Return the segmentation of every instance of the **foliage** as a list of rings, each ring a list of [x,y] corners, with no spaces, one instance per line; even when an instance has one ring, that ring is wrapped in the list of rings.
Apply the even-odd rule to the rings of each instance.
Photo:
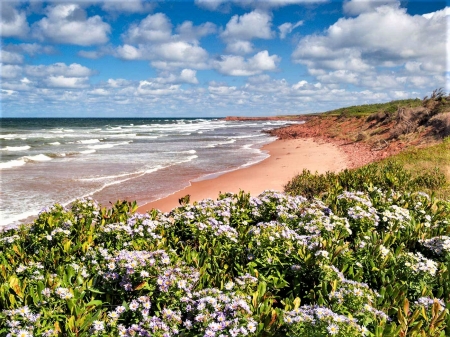
[[[220,195],[218,199],[183,205],[169,213],[154,210],[146,214],[135,213],[136,203],[118,202],[111,210],[104,209],[91,199],[78,200],[68,209],[58,205],[43,209],[34,223],[4,230],[0,235],[0,328],[0,336],[305,336],[444,336],[450,334],[448,306],[450,301],[450,202],[435,199],[421,192],[400,192],[369,186],[365,192],[337,192],[330,203],[268,191],[255,198],[246,193]]]
[[[414,99],[397,100],[385,103],[368,104],[341,108],[325,112],[326,113],[321,114],[325,116],[330,115],[358,116],[367,116],[380,111],[383,111],[389,114],[393,114],[400,107],[409,107],[414,108],[422,105],[422,100],[417,98]]]
[[[423,190],[436,190],[445,187],[447,183],[446,177],[437,167],[433,170],[418,172],[414,175],[401,164],[397,161],[392,159],[377,163],[377,162],[355,169],[346,169],[338,173],[330,172],[323,174],[313,174],[308,170],[304,170],[285,185],[285,191],[292,195],[302,195],[308,198],[324,195],[331,196],[344,190],[351,191],[366,191],[372,186],[376,186],[384,190],[393,189],[399,191],[406,191],[411,192]]]

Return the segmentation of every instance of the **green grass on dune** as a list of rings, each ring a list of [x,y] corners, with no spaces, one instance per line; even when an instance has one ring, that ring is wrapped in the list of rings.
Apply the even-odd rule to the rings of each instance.
[[[325,116],[335,115],[358,116],[366,116],[380,111],[384,111],[390,113],[396,112],[399,106],[408,107],[414,108],[422,105],[422,100],[418,98],[414,99],[397,100],[385,103],[370,104],[345,107],[329,111],[319,114]]]
[[[319,196],[327,197],[343,190],[365,191],[372,186],[377,186],[384,190],[393,189],[399,191],[414,192],[419,190],[434,194],[442,199],[450,199],[450,138],[446,138],[442,143],[422,149],[414,148],[379,162],[372,163],[357,169],[347,169],[339,173],[328,172],[324,174],[314,174],[307,170],[296,176],[285,185],[285,192],[294,195],[303,195],[310,198]]]

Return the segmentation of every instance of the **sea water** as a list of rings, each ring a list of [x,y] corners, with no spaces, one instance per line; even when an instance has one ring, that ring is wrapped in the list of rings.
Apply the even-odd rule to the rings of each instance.
[[[91,196],[105,206],[120,200],[135,200],[141,205],[160,198],[188,186],[190,181],[250,165],[264,159],[269,156],[259,148],[275,139],[262,131],[285,125],[287,121],[228,121],[216,119],[8,119],[2,118],[1,122],[0,141],[0,175],[1,181],[0,226],[15,224],[37,214],[42,208],[58,203],[66,205],[78,198]]]

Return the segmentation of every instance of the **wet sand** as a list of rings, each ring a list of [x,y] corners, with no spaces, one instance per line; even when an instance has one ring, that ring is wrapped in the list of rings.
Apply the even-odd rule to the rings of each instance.
[[[327,171],[339,171],[348,167],[347,155],[335,145],[328,143],[320,143],[311,138],[300,138],[298,139],[278,140],[266,145],[262,149],[270,154],[270,157],[254,165],[226,173],[213,178],[190,183],[191,185],[166,197],[141,206],[137,211],[142,213],[155,208],[165,212],[179,206],[179,198],[189,194],[191,203],[209,198],[216,199],[220,193],[230,192],[236,193],[242,190],[255,196],[266,190],[273,190],[282,191],[285,184],[297,174],[307,169],[313,172],[325,173]]]

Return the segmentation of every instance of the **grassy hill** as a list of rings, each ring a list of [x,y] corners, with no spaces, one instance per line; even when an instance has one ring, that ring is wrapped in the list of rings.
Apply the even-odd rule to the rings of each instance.
[[[356,106],[339,109],[308,117],[306,124],[290,126],[284,129],[274,130],[274,134],[282,138],[312,137],[323,138],[329,141],[338,143],[343,148],[350,145],[354,145],[363,150],[359,153],[355,151],[354,156],[362,156],[365,150],[378,163],[371,166],[383,170],[389,162],[394,162],[403,169],[386,172],[392,175],[407,174],[409,182],[416,181],[408,187],[436,193],[440,197],[450,199],[450,193],[450,112],[450,96],[445,95],[442,91],[436,89],[430,97],[426,97],[422,100],[417,99],[394,101],[388,103]],[[331,174],[316,179],[309,171],[295,178],[286,187],[286,192],[301,194],[303,183],[314,184],[321,180],[335,181]],[[364,169],[346,170],[341,176],[348,175],[346,179],[349,181],[356,178],[351,176],[352,172],[357,175]],[[376,180],[376,176],[366,176],[367,181]],[[322,193],[324,190],[316,189]]]

